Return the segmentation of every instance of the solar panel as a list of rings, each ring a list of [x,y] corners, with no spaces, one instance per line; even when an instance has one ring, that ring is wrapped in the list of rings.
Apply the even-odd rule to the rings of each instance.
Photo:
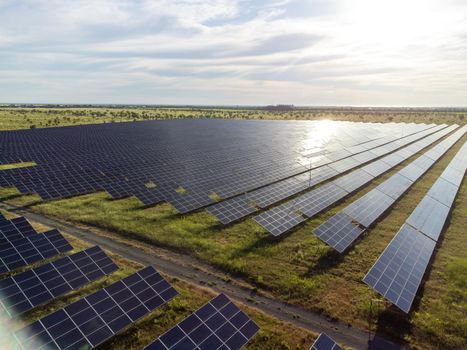
[[[449,214],[450,208],[426,195],[412,213],[407,220],[406,223],[410,225],[435,241],[437,241],[442,230],[445,222]]]
[[[344,213],[365,227],[369,227],[393,204],[395,200],[375,188],[349,205],[343,209],[343,213]]]
[[[376,160],[378,161],[373,162],[362,167],[361,169],[368,173],[374,177],[376,177],[384,173],[390,169],[391,169],[391,165],[381,160]]]
[[[297,206],[302,213],[309,218],[313,217],[327,208],[338,201],[345,197],[348,193],[344,190],[338,186],[331,182],[306,193],[297,199]]]
[[[430,189],[427,194],[427,195],[450,208],[454,201],[458,191],[459,187],[455,185],[441,177],[439,177],[434,184]]]
[[[70,291],[78,288],[105,275],[109,274],[119,269],[108,256],[98,247],[96,246],[85,250],[13,276],[6,279],[0,280],[0,320],[4,315],[8,318],[14,317],[52,300]]]
[[[341,253],[351,245],[353,241],[359,237],[364,232],[364,228],[358,226],[350,217],[343,213],[338,213],[319,226],[314,230],[314,234],[329,245]]]
[[[325,333],[321,333],[314,343],[310,349],[311,350],[343,350],[335,341],[326,334]]]
[[[456,170],[452,168],[449,167],[445,169],[441,175],[441,178],[445,179],[445,180],[450,182],[455,185],[459,187],[462,182],[464,177],[464,173]]]
[[[153,267],[147,267],[90,295],[48,315],[14,333],[17,342],[21,349],[91,349],[107,340],[122,330],[175,297],[178,293]]]
[[[364,185],[374,179],[374,177],[361,169],[358,169],[354,171],[337,179],[333,181],[334,184],[340,187],[349,193],[351,193],[357,190]]]
[[[256,209],[251,204],[246,195],[238,196],[230,199],[211,206],[207,208],[207,211],[216,217],[221,223],[225,225],[231,223],[240,219],[256,211]]]
[[[409,189],[414,182],[403,176],[398,173],[396,173],[377,187],[377,189],[392,198],[396,200]]]
[[[66,239],[56,230],[52,230],[45,233],[28,236],[29,237],[15,239],[11,241],[4,240],[0,242],[0,274],[46,259],[71,250],[73,249]]]
[[[274,236],[279,236],[288,231],[299,224],[305,221],[305,217],[299,213],[297,208],[293,204],[287,203],[289,205],[282,205],[271,209],[262,213],[254,218],[255,221],[263,227],[270,233]]]
[[[424,235],[418,232],[413,228],[405,223],[364,278],[363,281],[402,310],[407,313],[409,312],[416,294],[425,272],[434,249],[436,242]]]
[[[238,350],[244,347],[256,334],[260,329],[255,322],[251,319],[233,303],[229,299],[226,295],[220,294],[158,338],[144,349],[149,350],[173,350],[192,349],[209,350],[213,349],[234,350]]]
[[[0,221],[0,240],[3,239],[11,240],[17,238],[22,238],[31,235],[37,234],[37,232],[24,217],[18,217],[20,218],[15,218],[11,220],[4,220]]]

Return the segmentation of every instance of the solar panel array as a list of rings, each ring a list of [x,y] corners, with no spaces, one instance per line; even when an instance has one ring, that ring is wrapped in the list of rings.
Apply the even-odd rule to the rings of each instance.
[[[392,168],[417,152],[407,147],[396,151],[396,152],[383,157],[368,165],[348,173],[339,178],[314,189],[299,196],[293,200],[280,205],[264,212],[253,218],[270,233],[275,236],[279,236],[296,226],[340,201],[371,181],[389,167]],[[433,143],[454,130],[458,126],[450,126],[415,142],[425,147]],[[355,230],[351,227],[354,225],[350,219],[344,226],[348,228],[348,234],[354,234]],[[328,226],[319,227],[318,235],[324,228],[331,229],[336,228],[332,225]],[[337,241],[335,237],[329,239],[343,248],[342,241]],[[373,166],[377,163],[386,163],[386,165],[381,165]],[[325,235],[330,237],[333,234],[326,232]],[[339,230],[339,234],[344,234],[343,230]],[[372,169],[367,172],[368,166]],[[380,206],[384,203],[376,203]],[[399,145],[404,143],[399,142]]]
[[[173,298],[179,293],[152,267],[147,267],[92,294],[50,314],[16,331],[14,335],[17,345],[21,349],[90,349],[106,341],[117,333],[164,304]]]
[[[381,140],[378,142],[370,142],[353,149],[353,151],[362,153],[354,154],[350,153],[350,158],[342,159],[331,163],[331,159],[321,160],[318,168],[309,171],[287,179],[268,185],[264,187],[210,206],[207,210],[216,217],[222,224],[228,224],[241,219],[252,213],[263,209],[308,189],[345,172],[397,149],[417,140],[421,139],[444,128],[444,126],[438,126],[404,138],[394,141]],[[354,178],[345,178],[340,181],[346,181],[348,189],[354,185],[354,189],[358,188],[358,182],[365,180],[355,175]],[[276,227],[272,227],[269,224],[269,228],[276,232],[281,231]],[[392,166],[396,165],[393,160],[394,154],[391,157]],[[265,217],[260,217],[261,222],[267,221]],[[378,169],[373,169],[373,172],[377,171],[382,167],[380,165]],[[405,158],[398,156],[400,162]],[[378,176],[372,174],[371,168],[369,174],[372,176]],[[381,163],[388,165],[388,170],[391,166],[384,162]],[[406,151],[408,153],[413,154],[412,152]]]
[[[188,212],[214,203],[213,197],[230,198],[300,174],[310,170],[310,166],[317,167],[329,163],[340,172],[372,155],[368,154],[358,159],[344,159],[364,151],[386,144],[402,137],[408,138],[441,126],[418,124],[385,124],[309,121],[262,121],[202,120],[172,120],[106,124],[0,132],[1,155],[0,164],[32,161],[38,165],[0,171],[0,186],[14,186],[22,193],[37,193],[43,200],[68,197],[97,191],[106,190],[115,198],[135,195],[147,206],[163,201],[171,202],[179,212]],[[149,188],[145,185],[150,182],[156,183],[155,187]]]
[[[388,211],[401,196],[443,155],[467,132],[467,126],[464,126],[442,141],[381,184],[349,205],[333,217],[316,228],[313,232],[321,239],[339,252],[343,252],[369,227],[377,221],[384,213]],[[416,210],[408,222],[418,228],[424,227],[425,233],[436,239],[442,228],[440,222],[434,219],[439,215],[443,217],[447,216],[448,210],[443,208],[443,204],[429,197],[420,202],[420,208]],[[430,212],[437,215],[433,216],[425,215]]]
[[[206,350],[211,350],[215,349],[224,350],[238,350],[244,347],[255,335],[259,331],[259,327],[224,294],[220,294],[157,339],[151,344],[144,349],[149,350],[193,350],[197,349]]]
[[[11,240],[5,239],[0,240],[0,274],[20,268],[31,264],[72,250],[73,248],[63,236],[56,230],[52,230],[42,234],[29,235],[23,238],[16,238]]]
[[[343,350],[335,341],[326,334],[325,333],[321,333],[310,349],[311,350]]]
[[[23,238],[29,235],[37,234],[36,230],[34,229],[24,217],[20,217],[10,220],[4,220],[0,221],[0,241],[5,239],[10,240],[17,238]]]
[[[467,144],[466,142],[415,209],[364,278],[363,281],[407,314],[410,310],[441,233],[460,187],[467,168]],[[445,152],[434,150],[430,154],[439,157]],[[451,176],[454,171],[458,176]],[[450,183],[449,179],[455,181]]]
[[[103,276],[107,275],[119,269],[108,256],[97,246],[74,254],[40,266],[18,274],[0,281],[0,319],[13,317],[23,313],[52,300],[70,291],[80,287]]]

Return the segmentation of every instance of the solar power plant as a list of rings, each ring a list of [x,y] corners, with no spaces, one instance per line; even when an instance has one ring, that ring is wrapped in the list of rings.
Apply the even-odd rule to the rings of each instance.
[[[238,350],[244,347],[256,334],[260,328],[223,293],[216,297],[161,336],[151,344],[144,349],[149,350],[212,350],[216,349],[223,350]]]
[[[321,333],[310,349],[311,350],[342,350],[342,348],[331,338],[326,334],[325,333]]]
[[[370,153],[354,158],[348,158],[363,152],[377,148],[400,139],[411,140],[432,133],[445,127],[441,125],[391,123],[387,124],[317,121],[254,121],[196,119],[116,123],[0,132],[1,155],[0,165],[27,161],[36,162],[35,166],[0,171],[0,186],[14,186],[22,193],[37,193],[43,200],[62,198],[103,190],[108,191],[115,199],[135,195],[147,206],[167,200],[183,213],[192,211],[214,203],[211,198],[213,194],[225,199],[239,195],[300,174],[329,163],[342,172],[353,165],[374,157]],[[144,185],[151,180],[157,187],[149,189]],[[177,192],[177,188],[184,188],[183,193]]]
[[[349,205],[336,215],[336,219],[331,218],[315,229],[314,233],[337,251],[342,252],[350,246],[360,235],[355,235],[355,230],[349,230],[349,220],[361,226],[367,228],[377,221],[383,214],[393,206],[397,199],[421,177],[437,160],[422,155],[381,184]],[[408,222],[420,228],[424,225],[426,233],[436,239],[441,231],[449,211],[440,201],[433,201],[430,197],[423,200]],[[435,146],[430,151],[435,150],[432,154],[436,154],[440,157],[456,142],[465,134],[467,128],[463,127]],[[342,220],[342,215],[346,215],[348,220]],[[437,215],[430,216],[425,214],[430,212]],[[443,152],[435,152],[439,149]]]
[[[376,177],[365,171],[364,168],[358,169],[301,195],[293,200],[272,208],[258,215],[254,219],[270,233],[275,236],[279,236],[303,222],[308,218],[311,218],[328,208],[349,195],[356,190],[372,181]],[[390,197],[379,192],[379,196],[373,197],[381,197],[382,202],[372,201],[366,201],[362,198],[363,203],[359,202],[356,206],[367,206],[372,211],[364,214],[368,221],[377,218],[382,214],[376,210],[386,208],[388,204],[395,202]],[[392,167],[400,163],[410,156],[413,152],[406,152],[405,156],[393,153],[382,158],[375,162],[386,162],[386,158],[391,158],[390,162]],[[452,126],[429,136],[430,140],[430,144],[441,138],[456,128],[458,126]],[[332,242],[339,242],[339,248],[345,242],[350,240],[341,237],[331,238],[332,233],[324,233],[322,226],[318,232]],[[342,234],[342,230],[338,230],[338,235]],[[426,143],[425,138],[419,142]],[[397,155],[397,161],[394,160],[394,155]],[[335,229],[335,225],[331,225],[330,228]],[[373,172],[379,172],[373,169]],[[382,166],[378,166],[380,170]]]
[[[443,174],[453,168],[459,169],[461,173],[465,174],[467,163],[464,158],[467,153],[467,143],[463,146],[415,209],[365,277],[363,281],[406,313],[409,312],[428,265],[457,194],[462,180],[454,184],[447,181],[443,178]]]
[[[18,238],[24,238],[24,237],[37,234],[36,231],[24,217],[18,217],[20,218],[15,218],[11,220],[4,220],[0,221],[0,240],[5,239],[12,240]]]
[[[22,238],[18,238],[11,240],[0,240],[0,274],[17,269],[42,260],[67,252],[73,249],[66,239],[56,230],[52,230],[45,233],[32,235]]]
[[[13,276],[0,281],[0,318],[11,318],[30,310],[40,305],[50,301],[70,291],[78,288],[101,277],[109,274],[119,269],[108,256],[98,247],[96,246],[77,253]]]
[[[46,316],[14,333],[16,341],[20,349],[91,349],[109,339],[117,333],[164,304],[173,298],[179,293],[152,267],[147,267],[84,298]]]
[[[369,142],[364,145],[367,147],[376,147],[369,151],[365,151],[349,158],[350,162],[345,163],[349,166],[343,166],[335,165],[336,171],[332,166],[337,163],[330,163],[329,159],[324,163],[320,163],[320,167],[247,193],[240,196],[225,200],[221,202],[208,207],[208,211],[219,219],[224,225],[240,219],[250,214],[259,210],[259,208],[265,208],[341,174],[345,171],[349,170],[377,157],[384,155],[399,147],[405,146],[410,142],[417,140],[431,134],[429,145],[430,144],[443,135],[451,131],[453,127],[445,129],[441,126],[419,133],[410,138],[409,137],[389,143],[385,143],[385,146],[379,146],[382,142]],[[405,151],[404,157],[395,153],[391,155],[390,165],[383,161],[386,157],[382,160],[371,163],[369,165],[376,163],[377,168],[370,168],[368,173],[373,176],[377,176],[401,162],[406,158],[415,153],[411,151]],[[358,145],[358,149],[354,148],[351,150],[361,151],[367,149],[362,145]],[[388,147],[388,145],[397,142],[397,147],[395,148]],[[356,178],[354,181],[356,186],[358,181],[363,181]],[[432,134],[438,129],[439,133]],[[329,165],[322,166],[327,162]],[[369,157],[365,156],[369,153]],[[397,159],[393,159],[396,155]]]

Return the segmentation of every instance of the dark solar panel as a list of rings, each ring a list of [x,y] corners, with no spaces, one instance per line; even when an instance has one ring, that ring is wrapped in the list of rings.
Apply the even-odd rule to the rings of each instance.
[[[0,280],[0,319],[4,316],[10,318],[16,316],[54,299],[72,290],[80,287],[103,276],[111,273],[119,269],[113,262],[100,248],[96,246],[77,253],[13,276],[6,279]]]
[[[149,350],[175,350],[192,349],[209,350],[213,349],[234,350],[238,350],[242,348],[255,336],[259,329],[255,322],[252,320],[223,294],[220,294],[177,325],[165,333],[144,349]]]
[[[11,241],[4,240],[0,241],[0,274],[52,257],[71,250],[73,249],[66,239],[56,230],[52,230],[45,233],[33,235],[23,238],[16,239]]]
[[[310,349],[311,350],[343,350],[335,341],[326,334],[325,333],[321,333],[314,343]]]
[[[0,240],[3,239],[11,240],[19,238],[23,238],[28,236],[37,234],[37,232],[24,217],[18,217],[20,218],[15,218],[11,220],[4,220],[0,221]]]
[[[409,312],[418,289],[436,244],[433,240],[418,232],[413,228],[406,224],[404,224],[365,277],[363,281],[402,310],[407,313]]]
[[[425,196],[409,217],[406,222],[407,223],[416,229],[429,237],[435,241],[437,241],[442,230],[445,222],[449,214],[450,208],[434,199],[428,196]]]
[[[90,349],[104,342],[123,329],[129,326],[142,317],[169,301],[179,293],[152,267],[147,267],[138,272],[108,286],[45,317],[15,332],[15,338],[23,350],[50,349]]]
[[[338,213],[319,226],[314,230],[314,234],[329,245],[341,253],[351,245],[353,241],[357,239],[364,231],[364,229],[360,227],[348,216],[342,213]]]
[[[251,202],[246,195],[238,196],[211,206],[207,208],[207,211],[213,215],[223,224],[228,224],[238,220],[256,211]]]

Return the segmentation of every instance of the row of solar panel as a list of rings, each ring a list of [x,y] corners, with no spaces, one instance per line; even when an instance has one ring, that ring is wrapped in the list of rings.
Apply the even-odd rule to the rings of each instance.
[[[365,230],[376,222],[384,213],[388,211],[401,196],[443,155],[466,133],[467,127],[464,126],[445,139],[375,188],[346,207],[341,211],[319,226],[314,230],[314,234],[339,252],[342,252],[350,246]],[[433,236],[439,235],[441,228],[438,224],[427,227],[427,233]],[[417,219],[413,218],[412,222]]]
[[[21,349],[65,349],[92,348],[111,338],[115,334],[175,297],[178,293],[153,267],[147,267],[132,275],[46,316],[14,333],[14,347]],[[117,270],[117,266],[98,246],[87,249],[0,280],[0,319],[10,319],[55,299]],[[161,337],[162,344],[171,349],[187,349],[191,348],[210,349],[216,344],[219,349],[241,349],[260,329],[251,319],[222,294],[192,315],[181,327],[186,331],[186,324],[191,326],[190,334],[169,332]],[[12,266],[4,263],[10,270],[72,250],[72,248],[59,232],[54,230],[57,239],[50,237],[50,233],[38,234],[24,217],[7,220],[1,215],[0,230],[2,234],[0,245],[7,243],[25,264]],[[12,255],[9,250],[0,249],[0,258],[2,262],[9,261]],[[53,252],[38,239],[44,236],[56,248]],[[40,255],[43,259],[31,258],[31,250]],[[28,245],[23,243],[23,239],[29,239]]]
[[[456,128],[456,126],[451,126],[403,148],[380,159],[351,172],[337,179],[304,194],[290,201],[266,211],[255,217],[254,220],[275,236],[279,236],[335,204],[388,170],[399,164],[427,146],[438,140]],[[337,223],[342,221],[345,217],[340,215],[329,223],[319,228],[318,232],[325,238],[331,233],[334,234]],[[358,227],[351,223],[342,222],[344,231],[349,235],[357,235]],[[329,242],[334,244],[338,249],[345,248],[339,246],[340,240],[334,240],[339,234],[338,232],[336,236],[330,237]]]
[[[95,140],[94,128],[89,127],[31,132],[26,137],[24,132],[15,132],[15,139],[0,133],[6,144],[5,150],[7,159],[17,154],[34,152],[32,159],[22,155],[21,159],[35,160],[38,165],[34,167],[8,170],[0,173],[0,185],[6,186],[13,185],[22,193],[37,193],[44,199],[62,198],[106,189],[115,199],[135,194],[146,206],[167,200],[180,212],[185,213],[215,203],[211,195],[215,194],[217,198],[228,198],[307,171],[311,159],[313,166],[334,162],[401,138],[410,138],[414,135],[441,127],[432,125],[417,125],[395,126],[363,124],[345,124],[330,144],[318,146],[319,151],[309,153],[313,157],[297,156],[296,151],[284,144],[274,143],[266,145],[257,141],[258,135],[254,135],[253,143],[235,143],[236,153],[217,144],[209,150],[210,143],[203,137],[204,149],[194,154],[185,149],[181,151],[178,144],[188,140],[177,140],[177,145],[157,144],[153,152],[136,153],[147,147],[151,149],[154,145],[147,130],[128,128],[137,133],[119,134],[124,128],[118,127],[117,136],[132,139],[131,144],[117,138],[113,133],[107,134],[107,128],[97,128],[105,135]],[[49,137],[36,138],[37,133],[53,133],[60,141],[60,146]],[[301,133],[297,140],[291,138],[293,145],[301,144],[302,138],[310,135],[295,127]],[[338,169],[349,166],[347,160],[334,164]],[[174,149],[173,155],[179,158],[167,158],[167,147]],[[156,188],[147,188],[143,185],[151,180],[157,184]],[[90,142],[93,147],[87,147],[81,153],[82,143]],[[276,126],[268,123],[259,125],[278,130]],[[180,186],[187,191],[183,194],[175,192]],[[401,136],[394,130],[406,128]],[[241,127],[242,132],[253,135],[250,131]],[[79,130],[90,134],[74,135]],[[171,124],[167,122],[166,126],[173,133]],[[250,144],[255,147],[260,145],[261,149],[249,148]],[[178,124],[174,130],[178,130],[183,124]],[[203,122],[203,127],[211,127]],[[147,128],[157,133],[157,129]],[[266,136],[265,140],[274,140]],[[163,148],[165,152],[156,152]],[[34,141],[29,144],[29,137]],[[196,125],[193,130],[196,135]],[[323,154],[315,156],[324,150]],[[55,149],[63,151],[57,153]]]
[[[443,228],[447,221],[448,216],[460,187],[467,168],[467,143],[465,143],[411,214],[370,270],[364,278],[364,282],[407,314],[410,310]],[[455,180],[451,183],[447,178]]]
[[[338,161],[324,165],[327,163],[318,164],[319,168],[310,171],[267,186],[240,196],[232,198],[210,206],[207,210],[213,215],[223,224],[228,224],[241,219],[255,212],[268,207],[283,200],[306,190],[343,173],[396,150],[414,141],[422,138],[444,127],[440,126],[403,139],[368,150],[364,150],[360,153]],[[288,228],[281,228],[273,227],[271,233],[275,235],[283,233]],[[351,182],[345,187],[356,186],[358,184],[352,184],[352,179],[344,178],[341,185],[346,185],[344,181]],[[379,169],[373,166],[368,168],[370,173],[378,172]],[[260,216],[260,221],[264,223],[268,219]],[[387,171],[386,163],[382,162],[383,166]],[[272,215],[277,216],[275,212]],[[299,220],[295,219],[292,222]]]

